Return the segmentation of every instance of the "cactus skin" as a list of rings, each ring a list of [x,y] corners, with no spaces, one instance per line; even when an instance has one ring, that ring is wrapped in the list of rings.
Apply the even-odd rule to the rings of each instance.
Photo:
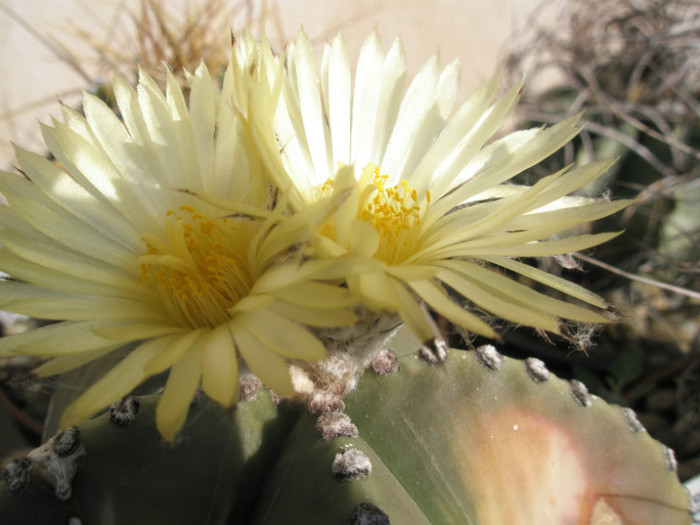
[[[6,483],[0,483],[0,513],[3,525],[56,524],[68,523],[71,518],[79,518],[83,524],[114,523],[134,525],[173,524],[226,524],[230,515],[245,515],[256,494],[257,486],[276,457],[276,452],[298,415],[289,411],[276,409],[265,392],[261,392],[254,401],[242,403],[232,415],[227,413],[215,402],[204,398],[193,406],[181,435],[173,444],[164,443],[155,426],[155,412],[156,396],[142,397],[140,413],[130,425],[117,426],[105,415],[80,425],[81,446],[85,449],[72,485],[73,496],[65,502],[55,498],[53,486],[33,468],[31,484],[20,495],[9,495]]]
[[[346,398],[347,410],[365,441],[372,447],[433,523],[480,523],[489,524],[562,523],[636,523],[667,525],[691,523],[688,493],[678,480],[668,449],[648,436],[630,412],[572,388],[568,382],[543,373],[539,364],[500,357],[500,369],[493,370],[479,352],[450,351],[446,364],[426,374],[425,365],[412,356],[401,359],[401,373],[379,378],[366,375],[358,389]]]
[[[285,444],[284,450],[260,495],[256,513],[250,522],[255,525],[288,524],[348,524],[355,508],[364,504],[372,504],[389,516],[391,523],[418,525],[431,523],[368,444],[360,437],[356,438],[340,437],[327,441],[320,439],[311,416],[304,415],[299,421]],[[350,446],[367,455],[372,465],[372,473],[353,481],[338,479],[333,472],[334,459],[341,449]]]
[[[525,524],[606,523],[675,525],[691,524],[688,494],[678,480],[665,448],[648,436],[631,412],[588,395],[583,385],[572,385],[549,374],[536,360],[526,362],[503,358],[491,347],[472,352],[450,350],[446,364],[433,368],[412,355],[400,359],[400,371],[383,377],[366,373],[356,391],[345,397],[346,410],[359,430],[359,436],[322,440],[314,417],[291,410],[284,404],[276,409],[264,391],[229,414],[212,401],[204,400],[194,406],[181,435],[172,446],[163,443],[155,428],[153,413],[156,398],[144,398],[135,423],[118,428],[104,416],[79,426],[83,450],[68,501],[57,500],[54,488],[33,470],[29,487],[20,495],[7,494],[7,483],[0,483],[0,512],[4,524],[66,523],[75,516],[83,523],[175,524],[180,523],[328,524],[391,523]],[[350,446],[354,453],[342,457]]]

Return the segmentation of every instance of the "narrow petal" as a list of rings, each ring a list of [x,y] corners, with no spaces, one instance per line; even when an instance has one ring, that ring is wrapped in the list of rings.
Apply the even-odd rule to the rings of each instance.
[[[103,199],[98,198],[62,169],[44,157],[15,146],[14,150],[19,164],[25,174],[40,191],[83,222],[91,226],[130,252],[136,252],[141,248],[139,239],[140,231],[121,213]]]
[[[148,376],[144,371],[144,365],[165,348],[171,342],[171,338],[159,338],[144,343],[131,352],[98,381],[91,386],[66,408],[61,418],[61,427],[67,427],[88,419],[114,402],[126,396]]]
[[[405,287],[404,284],[394,279],[389,279],[395,291],[395,296],[399,299],[400,306],[397,310],[403,321],[417,338],[423,343],[434,340],[439,334],[437,328],[427,312],[421,306]]]
[[[528,278],[541,283],[554,289],[588,303],[599,308],[605,309],[608,306],[604,299],[583,287],[569,281],[507,257],[481,257],[484,260],[520,274]]]
[[[295,77],[299,101],[302,113],[305,135],[309,145],[317,183],[320,184],[331,176],[333,170],[329,165],[331,160],[327,143],[321,99],[320,81],[315,64],[314,53],[308,38],[302,28],[298,36],[294,50]]]
[[[587,249],[609,241],[624,232],[609,232],[611,233],[589,234],[579,235],[563,239],[537,242],[517,243],[517,234],[512,234],[510,240],[507,235],[503,240],[498,238],[469,243],[469,245],[455,247],[447,250],[447,257],[470,257],[491,256],[534,257],[558,255]],[[513,244],[508,244],[509,240]]]
[[[41,319],[60,319],[70,321],[105,321],[139,317],[153,321],[167,322],[168,318],[162,310],[153,304],[135,301],[118,297],[68,295],[60,292],[52,292],[32,284],[15,281],[0,281],[0,305],[6,310]]]
[[[330,309],[328,308],[314,308],[279,300],[274,302],[268,307],[270,311],[276,313],[289,320],[308,326],[328,328],[332,328],[352,325],[356,323],[358,319],[356,315],[347,309],[341,308]]]
[[[100,358],[112,352],[122,345],[114,345],[102,349],[84,352],[79,354],[56,357],[46,361],[36,368],[31,372],[39,377],[49,377],[64,373],[84,365],[90,362]]]
[[[512,301],[526,305],[532,305],[532,308],[556,317],[590,323],[604,323],[610,321],[606,317],[595,311],[549,297],[515,281],[493,270],[468,261],[446,261],[445,264],[453,268],[458,268],[462,274],[467,275],[475,282],[480,282],[485,287],[491,287],[498,290],[505,296],[510,296]]]
[[[137,319],[119,321],[100,327],[99,326],[94,329],[95,333],[101,337],[116,342],[120,341],[124,342],[162,336],[172,334],[183,333],[189,331],[188,328],[169,324],[153,322],[145,322],[141,319]]]
[[[413,153],[414,142],[428,113],[435,104],[434,94],[439,81],[439,57],[435,56],[423,66],[410,85],[401,103],[398,115],[391,131],[391,137],[386,147],[384,157],[380,159],[382,172],[391,173],[395,182],[402,177],[404,164]],[[377,134],[381,136],[382,130]]]
[[[346,45],[342,35],[338,35],[331,44],[328,69],[328,111],[330,131],[330,138],[333,152],[331,168],[334,169],[339,163],[350,164],[351,106],[351,78],[350,67]]]
[[[0,338],[0,355],[7,356],[20,354],[31,355],[50,355],[55,356],[77,354],[115,346],[115,341],[98,336],[93,331],[105,326],[105,323],[87,322],[65,322],[45,326],[20,334]]]
[[[496,332],[478,316],[467,311],[450,300],[445,291],[429,281],[414,281],[407,284],[433,309],[438,313],[457,325],[471,332],[491,338],[496,338]]]
[[[189,119],[191,123],[196,153],[203,184],[205,191],[213,191],[216,183],[213,179],[214,139],[217,133],[216,127],[216,94],[212,80],[203,61],[192,76],[187,77],[191,88],[190,97],[190,114]],[[182,93],[180,88],[175,85],[167,93]]]
[[[283,356],[293,359],[300,359],[308,361],[319,360],[325,358],[325,348],[319,340],[307,330],[295,323],[271,311],[261,310],[263,311],[243,313],[237,320],[237,324],[245,326],[246,330],[263,343],[267,349],[268,348]]]
[[[238,350],[253,374],[259,378],[266,386],[281,396],[291,397],[295,394],[286,362],[276,352],[269,348],[260,340],[243,327],[245,323],[237,323],[233,331],[234,337]]]
[[[558,333],[560,324],[554,316],[544,314],[536,310],[536,305],[525,305],[514,301],[497,290],[472,281],[464,273],[457,273],[451,269],[438,272],[438,279],[467,299],[487,311],[509,321],[526,326],[543,329],[551,332]]]
[[[156,411],[156,424],[159,431],[166,441],[172,442],[185,423],[191,402],[194,396],[200,381],[202,365],[201,346],[195,345],[186,352],[173,366],[167,381],[164,392],[159,401]]]
[[[85,223],[45,196],[29,180],[7,173],[0,173],[0,188],[8,203],[17,214],[30,224],[50,238],[97,259],[109,262],[128,269],[136,269],[136,260],[134,253],[123,249],[122,246],[112,241],[103,233]]]
[[[373,133],[378,105],[381,86],[377,79],[377,72],[382,70],[383,54],[381,50],[381,45],[378,33],[375,31],[366,39],[361,48],[356,70],[354,96],[352,104],[352,128],[351,132],[352,164],[359,164],[359,169],[363,169],[369,158],[374,137]]]
[[[148,362],[144,366],[144,371],[149,375],[154,375],[163,372],[172,366],[188,351],[194,346],[198,344],[198,339],[204,335],[208,331],[204,329],[199,329],[170,335],[164,337],[172,337],[170,344]]]
[[[211,331],[202,342],[202,388],[209,397],[227,408],[236,403],[239,394],[238,363],[236,350],[231,332],[228,325],[222,325]]]
[[[304,282],[283,289],[274,293],[279,298],[292,303],[313,308],[341,308],[346,307],[356,302],[356,298],[346,288],[315,282]]]

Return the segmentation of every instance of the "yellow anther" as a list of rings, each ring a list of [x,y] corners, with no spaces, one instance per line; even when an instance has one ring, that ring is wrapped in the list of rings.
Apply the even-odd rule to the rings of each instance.
[[[233,233],[233,228],[220,219],[210,219],[188,206],[178,208],[188,213],[189,217],[182,218],[170,210],[165,214],[170,222],[165,229],[170,232],[169,242],[164,243],[150,235],[144,235],[145,251],[141,261],[139,281],[156,291],[172,316],[184,325],[196,328],[217,326],[229,318],[228,310],[249,292],[250,284],[243,244]]]

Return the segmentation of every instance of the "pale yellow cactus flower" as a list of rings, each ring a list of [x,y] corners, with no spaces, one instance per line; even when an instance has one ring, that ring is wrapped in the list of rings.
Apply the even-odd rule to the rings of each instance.
[[[499,98],[497,77],[484,85],[455,110],[460,70],[457,61],[443,67],[438,54],[427,62],[405,88],[406,62],[399,39],[384,53],[376,31],[363,44],[356,64],[351,64],[342,34],[324,47],[319,68],[310,42],[303,30],[281,57],[258,50],[259,68],[267,72],[282,68],[281,76],[270,76],[250,90],[249,100],[256,100],[256,111],[247,115],[276,185],[287,190],[291,207],[297,212],[336,192],[350,193],[333,217],[313,233],[311,256],[339,260],[372,261],[374,265],[349,266],[346,283],[369,310],[397,313],[423,343],[435,338],[435,331],[424,305],[470,332],[494,338],[496,332],[477,310],[522,325],[561,334],[564,320],[588,323],[607,322],[606,303],[590,291],[526,263],[523,259],[554,256],[586,249],[616,237],[617,233],[586,234],[572,230],[580,224],[613,214],[629,203],[569,195],[603,174],[612,163],[608,160],[563,169],[528,186],[510,183],[514,177],[556,152],[580,132],[579,115],[550,127],[517,131],[495,140],[494,136],[516,104],[522,86],[515,86]],[[514,280],[517,274],[564,294],[577,301],[555,299]]]
[[[171,369],[156,414],[158,429],[170,441],[183,425],[197,387],[226,407],[235,404],[239,395],[239,358],[267,386],[281,395],[295,395],[288,369],[288,360],[317,360],[325,357],[325,347],[304,325],[327,327],[352,323],[356,316],[345,308],[354,301],[347,289],[311,280],[334,275],[327,261],[303,261],[297,249],[330,216],[325,204],[291,216],[282,213],[261,160],[251,145],[232,98],[237,81],[231,68],[225,72],[220,91],[203,65],[188,77],[190,105],[170,73],[165,95],[150,76],[142,72],[136,90],[118,77],[113,82],[117,112],[93,95],[84,94],[82,114],[64,107],[63,121],[41,127],[52,160],[16,147],[19,173],[1,173],[0,190],[9,203],[0,207],[0,270],[11,276],[0,282],[0,308],[57,322],[20,335],[0,339],[0,356],[33,355],[52,357],[35,370],[39,376],[57,375],[132,344],[133,349],[66,409],[60,424],[75,425],[128,394],[147,377]]]

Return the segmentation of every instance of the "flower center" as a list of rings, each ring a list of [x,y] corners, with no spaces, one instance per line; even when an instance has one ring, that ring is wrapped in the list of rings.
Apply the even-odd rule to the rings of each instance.
[[[247,294],[251,285],[251,279],[247,270],[244,247],[236,227],[227,222],[227,218],[209,219],[189,206],[181,206],[179,210],[186,212],[182,217],[172,211],[168,211],[165,224],[166,242],[150,234],[145,234],[142,239],[146,245],[146,252],[138,259],[142,270],[138,280],[157,292],[169,314],[181,325],[194,328],[214,327],[230,319],[228,310]]]
[[[361,195],[356,219],[371,223],[380,237],[380,244],[373,257],[388,264],[398,264],[415,252],[418,238],[418,227],[422,222],[430,202],[430,193],[426,191],[424,199],[420,199],[416,190],[410,187],[405,179],[395,186],[386,186],[388,175],[380,173],[379,168],[370,163],[365,169],[360,179]],[[327,224],[320,231],[325,235],[334,239],[334,226]],[[329,179],[320,190],[326,194],[333,186],[333,181]]]

